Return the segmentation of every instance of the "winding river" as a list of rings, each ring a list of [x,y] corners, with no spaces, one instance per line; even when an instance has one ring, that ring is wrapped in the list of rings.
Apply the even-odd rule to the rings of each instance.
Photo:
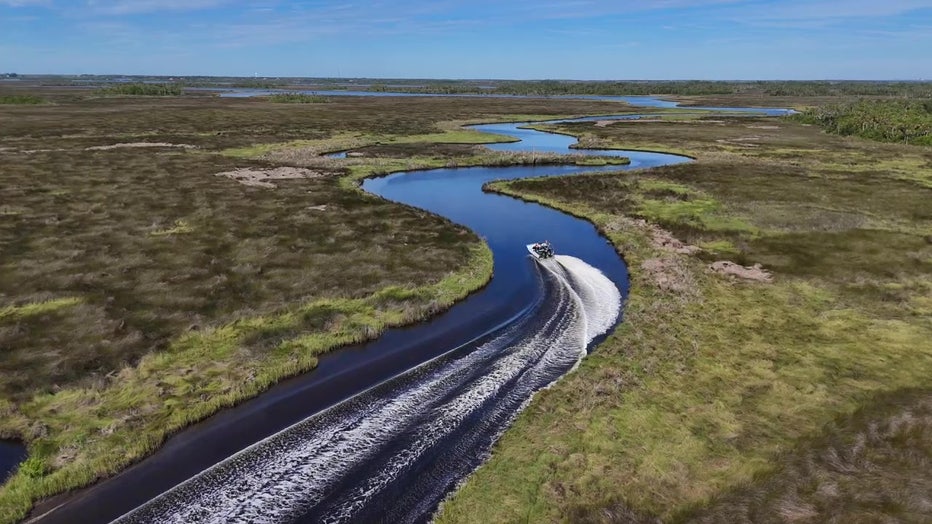
[[[569,372],[620,320],[622,302],[628,288],[627,269],[619,256],[591,224],[546,207],[482,191],[483,183],[493,180],[578,174],[584,172],[652,167],[690,161],[680,156],[632,151],[576,151],[583,154],[626,156],[632,160],[629,166],[525,166],[501,168],[460,168],[402,173],[365,181],[362,188],[385,198],[428,210],[464,225],[481,235],[493,250],[495,276],[488,286],[433,320],[407,328],[389,330],[376,341],[325,355],[314,372],[283,382],[258,397],[218,414],[172,438],[157,453],[113,478],[66,499],[56,507],[45,507],[43,522],[325,522],[362,521],[420,522],[427,520],[445,495],[482,462],[492,445],[534,394]],[[478,130],[521,138],[521,142],[491,145],[494,150],[566,152],[575,138],[524,129],[520,123],[473,126]],[[524,244],[547,238],[560,255],[542,263],[529,257]]]

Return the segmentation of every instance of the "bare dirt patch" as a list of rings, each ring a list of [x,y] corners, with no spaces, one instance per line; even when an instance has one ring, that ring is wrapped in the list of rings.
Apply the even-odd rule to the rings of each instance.
[[[231,179],[248,186],[270,188],[278,187],[270,181],[277,180],[300,179],[306,179],[319,178],[325,175],[321,172],[303,168],[285,167],[278,167],[270,169],[257,169],[241,168],[230,171],[215,174],[215,176],[223,176]]]
[[[749,267],[742,266],[733,262],[727,261],[717,261],[708,266],[711,270],[718,273],[735,277],[745,280],[768,283],[772,281],[772,274],[763,268],[759,263]]]
[[[699,247],[687,244],[674,237],[671,233],[657,226],[642,220],[642,225],[646,227],[650,230],[652,244],[655,248],[674,253],[690,255],[702,251]]]
[[[164,142],[133,142],[131,143],[119,143],[110,145],[98,146],[91,146],[84,149],[88,151],[98,151],[111,150],[125,148],[169,148],[196,149],[197,146],[189,144],[179,144]]]
[[[686,266],[679,260],[675,258],[654,258],[643,261],[641,267],[659,289],[686,297],[696,295],[696,284],[692,274]]]

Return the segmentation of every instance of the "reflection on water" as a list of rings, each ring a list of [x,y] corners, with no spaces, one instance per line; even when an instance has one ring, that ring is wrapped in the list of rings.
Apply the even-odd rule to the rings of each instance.
[[[27,450],[23,443],[19,441],[0,439],[0,483],[6,480],[27,457]]]

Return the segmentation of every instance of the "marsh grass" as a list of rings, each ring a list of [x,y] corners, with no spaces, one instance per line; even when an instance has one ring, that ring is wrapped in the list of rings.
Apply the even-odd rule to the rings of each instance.
[[[354,150],[374,146],[398,146],[402,149],[406,146],[410,146],[410,153],[423,154],[423,149],[436,144],[487,144],[499,142],[509,142],[514,140],[507,137],[465,129],[456,129],[443,132],[411,135],[355,134],[348,133],[318,140],[300,140],[281,143],[260,144],[224,150],[223,154],[239,158],[255,158],[294,162],[296,157],[303,158],[305,164],[315,157],[334,151]],[[328,165],[339,166],[340,162],[332,162]]]
[[[18,473],[0,488],[0,522],[21,519],[36,500],[108,477],[158,447],[170,433],[263,390],[284,377],[312,369],[320,352],[374,337],[385,327],[413,322],[434,314],[483,285],[491,273],[491,255],[475,235],[441,218],[365,194],[356,187],[360,177],[419,165],[442,166],[452,163],[569,161],[541,157],[473,154],[464,159],[439,152],[412,161],[422,140],[445,136],[454,122],[477,118],[485,121],[603,112],[613,103],[481,100],[465,105],[455,100],[360,99],[284,106],[261,100],[237,100],[203,97],[85,97],[90,91],[53,92],[56,104],[0,108],[4,129],[0,142],[5,182],[0,188],[0,415],[0,436],[26,440],[30,456]],[[372,136],[420,136],[403,158],[323,160],[314,179],[276,181],[276,189],[248,187],[213,174],[241,167],[265,168],[280,165],[266,154],[296,141],[314,152],[356,147]],[[197,145],[197,150],[85,149],[137,141]],[[471,144],[476,134],[453,135]],[[218,154],[242,148],[240,155]]]
[[[327,103],[330,101],[328,97],[303,93],[282,93],[280,94],[269,95],[268,100],[273,103],[304,104],[310,104]]]
[[[81,299],[76,297],[64,297],[66,298],[52,299],[40,302],[29,303],[17,306],[8,306],[0,309],[0,322],[10,322],[39,315],[51,313],[66,307],[75,305],[81,302]]]
[[[822,515],[831,515],[840,522],[888,521],[893,515],[904,521],[922,522],[927,519],[932,491],[932,480],[928,473],[932,462],[932,398],[927,391],[905,391],[894,395],[882,395],[850,415],[831,421],[820,436],[802,441],[797,449],[780,460],[773,474],[715,498],[705,507],[684,510],[674,520],[696,522],[771,522],[799,519],[819,520]]]
[[[46,103],[45,99],[41,97],[33,95],[0,95],[0,104],[9,105],[34,105]]]
[[[472,244],[463,269],[450,274],[434,284],[418,287],[390,286],[368,296],[354,299],[336,298],[317,300],[268,315],[239,319],[225,325],[185,334],[173,341],[165,351],[144,356],[136,365],[123,367],[116,374],[93,385],[42,394],[19,406],[21,426],[12,429],[30,437],[30,459],[0,492],[0,516],[5,520],[16,518],[38,497],[49,496],[66,488],[84,485],[103,475],[112,474],[156,449],[167,436],[225,407],[263,391],[281,379],[313,368],[320,354],[340,346],[363,342],[377,337],[385,328],[415,322],[440,312],[487,282],[492,273],[492,255],[484,246]],[[35,419],[42,422],[42,435],[33,434],[36,428],[27,424]]]
[[[831,137],[781,120],[735,119],[698,128],[696,124],[645,123],[596,129],[565,126],[620,142],[677,144],[699,158],[699,162],[639,172],[494,183],[489,189],[550,205],[592,220],[622,253],[631,269],[632,286],[622,326],[570,375],[538,396],[496,446],[492,456],[441,509],[437,522],[512,521],[783,521],[796,518],[818,521],[864,517],[928,521],[928,392],[932,361],[928,295],[932,290],[932,262],[930,190],[911,173],[893,173],[879,166],[898,155],[901,165],[924,165],[925,150]],[[707,261],[723,255],[746,264],[761,262],[776,275],[772,284],[734,282],[707,271]],[[650,222],[708,250],[693,256],[666,252],[651,243]],[[688,272],[690,286],[663,288],[641,264],[661,258]],[[840,173],[834,163],[856,149],[857,172]],[[750,133],[765,134],[752,149],[724,142]],[[795,144],[802,145],[787,159],[782,151]]]
[[[179,96],[183,94],[183,87],[179,84],[155,84],[134,83],[130,84],[120,84],[112,85],[98,89],[95,93],[99,95],[110,96]]]

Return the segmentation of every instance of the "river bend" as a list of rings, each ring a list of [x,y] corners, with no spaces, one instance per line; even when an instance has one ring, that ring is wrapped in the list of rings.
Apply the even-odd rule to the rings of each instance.
[[[400,173],[365,181],[362,188],[383,197],[434,212],[472,229],[485,239],[494,254],[494,277],[487,287],[432,320],[412,327],[389,330],[376,341],[324,355],[315,371],[281,383],[260,396],[218,414],[170,439],[157,453],[120,474],[65,500],[43,516],[46,522],[326,522],[365,521],[418,522],[427,520],[445,495],[483,461],[495,441],[535,393],[566,374],[620,321],[621,305],[628,288],[627,269],[611,245],[589,223],[549,208],[481,190],[486,181],[661,166],[689,161],[686,157],[649,152],[576,150],[581,154],[628,156],[629,166],[524,166],[497,168],[460,168]],[[522,128],[520,123],[473,126],[478,130],[521,138],[521,142],[491,145],[492,150],[566,152],[575,138]],[[547,238],[560,256],[541,263],[528,256],[525,244]]]

